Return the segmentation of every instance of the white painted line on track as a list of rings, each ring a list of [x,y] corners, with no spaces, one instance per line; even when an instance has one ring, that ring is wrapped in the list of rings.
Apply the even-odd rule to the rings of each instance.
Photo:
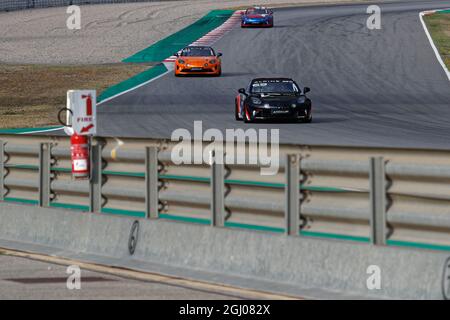
[[[136,86],[122,92],[121,92],[98,103],[97,105],[100,105],[111,100],[127,93],[135,90],[152,82],[162,77],[172,71],[170,70],[167,71],[160,75]]]
[[[438,11],[445,10],[449,10],[447,9],[439,9],[441,10],[424,11],[419,13],[420,20],[432,48],[435,54],[438,61],[444,70],[446,74],[448,79],[450,80],[450,72],[446,66],[434,42],[423,18],[425,15],[432,14]]]
[[[61,127],[58,127],[49,129],[37,130],[33,130],[25,132],[17,133],[19,135],[29,134],[36,133],[40,133],[56,131],[63,129],[62,125]]]

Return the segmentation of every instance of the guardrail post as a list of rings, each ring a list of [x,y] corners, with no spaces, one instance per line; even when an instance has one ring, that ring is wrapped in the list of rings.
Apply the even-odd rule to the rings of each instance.
[[[101,212],[102,206],[102,146],[99,142],[95,145],[91,144],[90,152],[91,162],[90,191],[90,212]]]
[[[146,214],[146,218],[158,218],[159,215],[158,210],[159,199],[158,194],[158,151],[157,147],[146,147],[145,156],[145,183],[146,187],[145,192]]]
[[[44,207],[48,207],[50,203],[50,186],[51,180],[50,182],[51,168],[51,152],[49,143],[41,143],[39,151],[39,206]]]
[[[290,236],[299,236],[300,220],[300,163],[298,155],[286,155],[286,160],[285,175],[286,179],[285,188],[285,226],[286,234]]]
[[[2,141],[0,141],[0,201],[4,201],[5,195],[5,180],[4,182],[5,176],[5,155],[4,151],[5,143]]]
[[[211,225],[217,227],[223,227],[225,224],[225,207],[224,192],[225,188],[224,181],[224,175],[225,169],[223,163],[219,164],[216,161],[216,155],[214,150],[211,155],[211,185],[212,197],[211,206],[212,214]]]
[[[370,218],[371,236],[371,243],[377,245],[386,245],[387,228],[386,205],[386,188],[385,165],[385,160],[381,157],[372,157],[370,160],[370,206],[371,214]]]

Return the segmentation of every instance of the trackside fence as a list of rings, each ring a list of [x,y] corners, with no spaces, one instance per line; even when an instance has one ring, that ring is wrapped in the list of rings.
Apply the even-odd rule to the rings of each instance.
[[[211,163],[174,165],[171,160],[171,152],[176,142],[162,140],[96,138],[91,141],[91,180],[75,180],[71,178],[70,140],[65,137],[1,135],[0,140],[0,201],[131,216],[153,219],[168,219],[229,228],[245,228],[270,232],[283,232],[290,236],[310,236],[369,242],[376,245],[401,245],[433,249],[450,250],[450,151],[426,150],[358,148],[280,145],[280,170],[276,175],[266,176],[260,174],[260,165],[243,165]],[[235,153],[249,152],[246,145],[235,145]]]
[[[145,2],[149,2],[162,1],[160,0],[0,0],[0,11],[10,11],[27,9],[42,8],[64,6],[76,5],[93,4],[105,4],[122,3]],[[178,1],[176,0],[162,0],[165,1]]]

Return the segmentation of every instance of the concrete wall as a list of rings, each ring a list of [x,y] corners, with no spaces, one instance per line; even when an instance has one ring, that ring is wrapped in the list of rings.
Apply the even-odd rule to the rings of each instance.
[[[141,220],[138,242],[135,254],[131,256],[128,250],[128,239],[134,219],[120,217],[10,204],[0,204],[0,247],[48,254],[92,262],[232,285],[248,288],[315,298],[370,298],[443,299],[443,272],[448,253],[387,247],[378,247],[355,243],[291,237],[252,231],[226,229],[159,220]],[[378,290],[368,290],[366,284],[368,276],[366,268],[370,265],[377,265],[381,268],[382,288]]]

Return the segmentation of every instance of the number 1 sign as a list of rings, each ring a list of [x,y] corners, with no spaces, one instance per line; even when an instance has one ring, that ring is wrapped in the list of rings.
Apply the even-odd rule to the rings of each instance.
[[[79,135],[95,135],[97,127],[96,118],[96,90],[71,90],[67,92],[67,107],[71,110],[72,116],[71,122],[74,132]]]

